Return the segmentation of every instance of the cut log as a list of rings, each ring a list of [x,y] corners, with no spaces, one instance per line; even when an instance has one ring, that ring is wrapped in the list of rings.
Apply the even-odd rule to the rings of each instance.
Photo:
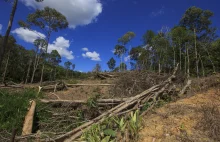
[[[36,106],[36,102],[34,101],[32,101],[31,104],[30,108],[26,116],[25,115],[25,119],[22,131],[22,136],[31,134],[32,132],[33,125],[34,119],[35,110]]]
[[[82,86],[114,86],[114,84],[67,84],[67,87]]]
[[[186,84],[183,88],[178,95],[180,97],[186,92],[187,88],[189,88],[192,82],[191,80],[188,80]]]

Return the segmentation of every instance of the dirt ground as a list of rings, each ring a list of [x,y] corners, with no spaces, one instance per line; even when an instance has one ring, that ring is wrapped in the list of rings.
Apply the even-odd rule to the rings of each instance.
[[[65,100],[86,100],[90,97],[94,95],[100,94],[100,98],[109,98],[109,92],[110,86],[75,86],[73,87],[69,87],[68,90],[60,91],[59,91],[55,93],[56,95],[52,92],[47,92],[45,97],[48,99],[57,99],[57,95],[60,99]],[[109,79],[107,80],[76,80],[77,84],[112,84],[113,80]]]
[[[201,124],[201,120],[203,113],[201,110],[204,105],[214,105],[220,108],[220,88],[216,89],[210,89],[204,93],[200,93],[188,98],[182,99],[172,103],[166,105],[158,109],[153,110],[153,112],[149,112],[143,119],[144,126],[140,133],[140,142],[216,142],[208,136],[208,133],[200,129]]]

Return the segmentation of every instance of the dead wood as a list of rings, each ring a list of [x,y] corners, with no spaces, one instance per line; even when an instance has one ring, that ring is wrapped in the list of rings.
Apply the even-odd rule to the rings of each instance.
[[[68,87],[72,87],[77,86],[75,87],[80,86],[114,86],[114,84],[69,84],[65,85]]]
[[[183,88],[178,95],[180,97],[186,92],[187,88],[189,88],[192,82],[191,80],[188,80],[186,84]]]
[[[26,116],[25,115],[25,119],[22,131],[22,135],[27,135],[32,133],[32,131],[34,119],[35,110],[36,106],[36,102],[34,101],[32,101],[31,104],[30,108]]]

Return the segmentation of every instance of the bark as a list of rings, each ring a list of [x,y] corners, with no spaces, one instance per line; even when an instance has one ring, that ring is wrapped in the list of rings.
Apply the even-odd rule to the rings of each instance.
[[[41,75],[40,84],[41,86],[43,81],[43,77],[44,71],[45,63],[43,63],[42,70],[41,71]]]
[[[68,87],[72,87],[77,86],[75,87],[80,86],[114,86],[116,84],[69,84],[65,85]]]
[[[30,69],[31,63],[32,65],[32,60],[30,60],[29,63],[27,74],[25,81],[25,84],[27,84],[29,77]]]
[[[187,78],[191,77],[190,76],[190,62],[189,55],[188,46],[187,49]]]
[[[5,68],[3,73],[2,82],[5,82],[5,79],[8,67],[8,63],[10,58],[10,49],[8,55],[6,62]]]
[[[35,58],[33,71],[31,79],[31,82],[32,84],[34,79],[35,73],[39,64],[39,62],[40,56],[37,55],[37,51],[35,57]]]
[[[27,135],[32,133],[32,131],[34,119],[35,110],[36,106],[36,102],[34,101],[32,101],[31,104],[31,106],[26,116],[25,115],[25,119],[22,131],[22,135]]]
[[[196,65],[196,70],[197,78],[199,78],[199,65],[198,67],[199,62],[198,57],[197,44],[196,30],[197,29],[194,29],[194,33],[195,47],[195,51]]]
[[[203,73],[203,78],[205,75],[205,71],[203,62],[200,54],[199,53],[199,58],[201,62],[202,71]]]
[[[186,84],[180,92],[178,96],[180,97],[185,93],[187,88],[189,88],[192,82],[191,80],[188,80]]]
[[[14,0],[14,1],[11,14],[10,13],[10,17],[7,29],[5,34],[4,39],[2,46],[0,46],[0,69],[1,71],[2,63],[2,62],[6,46],[7,46],[8,40],[12,26],[13,22],[17,7],[18,1],[19,0]]]

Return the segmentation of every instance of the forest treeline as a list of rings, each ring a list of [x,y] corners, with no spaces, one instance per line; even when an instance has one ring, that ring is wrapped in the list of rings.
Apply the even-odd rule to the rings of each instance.
[[[199,77],[209,75],[220,71],[220,38],[216,35],[217,28],[212,26],[212,20],[211,20],[214,15],[212,11],[208,10],[204,10],[200,8],[194,6],[189,8],[188,8],[176,26],[172,28],[162,27],[160,31],[156,32],[151,30],[147,30],[145,34],[143,35],[142,40],[143,41],[142,45],[137,46],[128,51],[129,43],[135,36],[135,32],[128,32],[120,38],[118,39],[118,43],[115,47],[115,51],[114,52],[117,57],[121,58],[121,62],[119,67],[115,67],[115,61],[112,57],[107,64],[111,70],[121,71],[126,70],[127,66],[123,61],[123,57],[127,56],[130,58],[130,62],[131,70],[148,70],[155,71],[159,73],[168,73],[178,64],[182,73],[188,76],[194,76]]]
[[[116,61],[113,57],[106,63],[111,71],[126,71],[130,65],[129,70],[148,70],[160,73],[168,73],[172,71],[177,64],[179,63],[180,71],[187,76],[195,76],[200,77],[215,73],[220,71],[220,40],[216,34],[217,28],[212,26],[212,18],[215,14],[211,11],[202,9],[194,6],[187,9],[176,26],[172,28],[164,27],[158,32],[148,29],[142,38],[142,44],[133,47],[128,52],[128,49],[132,40],[136,36],[134,32],[129,31],[119,38],[115,47],[114,54],[120,59],[120,63],[118,67],[116,67]],[[21,27],[34,31],[35,27],[39,29],[44,33],[45,37],[41,37],[33,42],[33,47],[29,50],[16,42],[16,40],[10,33],[17,6],[17,0],[14,0],[12,7],[12,11],[10,15],[9,25],[6,31],[5,35],[0,35],[0,66],[1,82],[10,81],[27,83],[40,82],[59,79],[66,79],[72,77],[77,78],[84,78],[89,74],[74,71],[76,65],[69,61],[65,62],[63,66],[59,65],[62,61],[58,52],[55,50],[48,54],[48,46],[52,34],[68,27],[68,22],[65,16],[54,9],[47,7],[41,10],[37,10],[27,16],[26,20],[16,21]],[[101,67],[98,63],[93,70],[95,73],[101,71]],[[125,56],[130,59],[128,63],[123,62]]]

